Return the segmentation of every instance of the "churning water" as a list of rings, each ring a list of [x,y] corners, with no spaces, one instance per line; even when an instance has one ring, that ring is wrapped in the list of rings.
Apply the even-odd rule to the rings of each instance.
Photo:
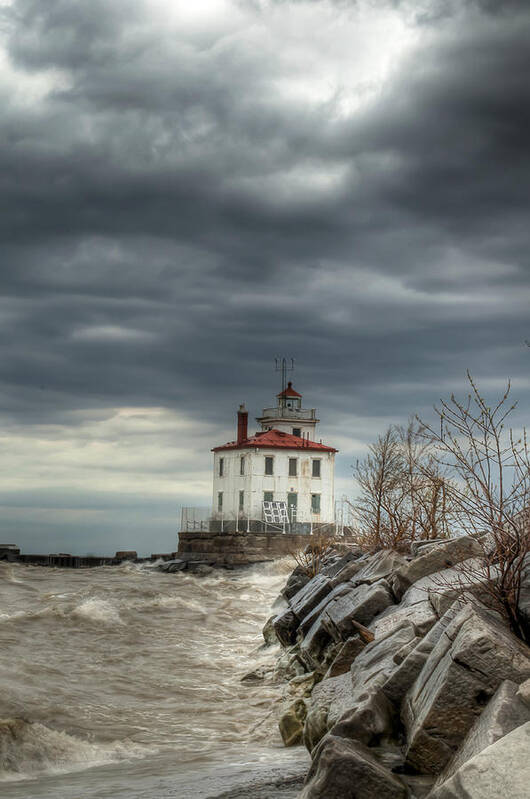
[[[236,572],[217,571],[207,576],[165,573],[132,564],[88,570],[61,570],[0,563],[0,796],[5,799],[112,797],[194,797],[215,795],[211,775],[285,758],[276,722],[282,688],[274,684],[241,684],[241,677],[261,664],[271,664],[278,652],[275,648],[262,649],[261,629],[291,566],[286,560]]]

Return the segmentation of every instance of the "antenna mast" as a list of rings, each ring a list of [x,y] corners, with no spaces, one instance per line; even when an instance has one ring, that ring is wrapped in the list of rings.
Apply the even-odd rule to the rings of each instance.
[[[294,358],[287,359],[289,358],[281,357],[283,358],[275,358],[275,372],[281,372],[281,378],[282,386],[281,391],[284,392],[287,386],[286,377],[288,372],[294,371]],[[285,405],[285,398],[283,395],[280,399],[280,403],[282,406]],[[288,365],[288,361],[290,361],[290,365]]]

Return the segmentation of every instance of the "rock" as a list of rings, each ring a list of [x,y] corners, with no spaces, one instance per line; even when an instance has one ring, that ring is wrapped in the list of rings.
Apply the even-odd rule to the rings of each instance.
[[[419,555],[423,554],[437,546],[446,542],[448,538],[438,538],[434,539],[413,542],[410,547],[412,556],[415,557]]]
[[[394,652],[414,638],[414,630],[411,624],[406,624],[383,639],[377,640],[366,646],[353,662],[350,673],[321,682],[322,692],[326,691],[326,683],[334,683],[333,691],[327,695],[327,706],[326,727],[334,735],[336,729],[343,735],[354,735],[364,742],[372,741],[390,731],[392,724],[391,717],[394,712],[385,696],[381,695],[381,686],[396,667],[393,661]],[[318,694],[318,702],[322,705],[322,694]]]
[[[521,585],[518,607],[519,616],[523,629],[523,631],[527,641],[530,641],[530,552],[525,557],[522,568]]]
[[[519,687],[517,695],[519,699],[523,702],[530,708],[530,678],[523,683]]]
[[[393,719],[396,711],[381,691],[376,691],[371,694],[367,694],[367,698],[342,715],[339,721],[332,727],[330,732],[332,736],[344,737],[357,740],[369,746],[376,746],[383,737],[389,737],[393,732]]]
[[[300,644],[300,656],[309,669],[316,669],[320,668],[324,656],[324,652],[332,639],[327,630],[323,625],[322,621],[319,617],[315,622],[305,637]]]
[[[309,697],[314,687],[319,681],[321,677],[318,673],[313,671],[293,678],[289,681],[286,687],[285,692],[287,698],[300,698]]]
[[[385,580],[381,580],[373,585],[363,584],[356,588],[352,588],[349,592],[333,599],[326,607],[323,613],[323,624],[335,640],[345,640],[357,631],[352,621],[365,625],[369,624],[376,615],[393,603],[393,598],[388,585]]]
[[[450,539],[422,554],[397,570],[389,581],[396,598],[401,599],[409,587],[418,580],[429,575],[451,567],[464,560],[474,557],[480,557],[483,551],[479,541],[470,536],[463,536],[456,538]]]
[[[323,574],[317,574],[302,588],[290,599],[291,609],[299,621],[305,618],[322,600],[332,589],[331,580]]]
[[[392,550],[383,550],[372,555],[369,559],[365,561],[362,567],[352,579],[352,582],[356,585],[365,584],[373,584],[387,577],[394,572],[407,565],[407,560],[400,554]]]
[[[406,622],[413,624],[417,635],[422,636],[426,634],[433,625],[437,622],[438,618],[425,592],[424,598],[417,601],[402,601],[399,606],[391,605],[374,619],[369,626],[376,638],[386,635]],[[419,595],[415,594],[413,598],[417,599]]]
[[[329,735],[321,742],[311,770],[312,778],[300,795],[300,799],[374,799],[405,799],[406,789],[400,780],[377,761],[371,752],[359,742]]]
[[[360,558],[350,562],[339,571],[335,576],[331,577],[332,586],[335,587],[339,585],[350,581],[362,568],[365,562],[366,558]]]
[[[176,559],[172,560],[166,561],[157,566],[157,570],[168,573],[185,570],[188,564],[187,561],[180,559]]]
[[[274,628],[273,623],[275,616],[271,616],[267,621],[264,626],[262,632],[265,644],[263,645],[268,646],[274,645],[279,643],[279,640]]]
[[[307,711],[306,705],[302,699],[298,699],[288,707],[281,717],[279,723],[280,732],[285,746],[292,746],[301,743],[303,735],[303,729]]]
[[[257,668],[246,674],[241,678],[240,682],[246,684],[257,684],[265,681],[265,679],[272,677],[273,672],[273,668],[269,666],[258,666]]]
[[[366,644],[362,639],[359,634],[356,634],[349,638],[340,646],[339,650],[325,676],[326,678],[338,676],[350,670],[351,665],[355,659],[363,650]]]
[[[398,667],[387,676],[381,690],[390,701],[399,706],[420,673],[435,645],[452,619],[460,612],[461,606],[458,602],[454,604],[420,641],[415,637],[401,647],[392,658]],[[401,655],[407,647],[413,646],[411,650],[402,661],[398,663]]]
[[[353,588],[349,582],[345,584],[341,584],[333,588],[301,621],[299,625],[299,633],[305,636],[316,620],[322,617],[322,612],[331,601],[352,592]]]
[[[272,623],[277,637],[285,647],[295,642],[297,630],[301,621],[311,613],[322,601],[332,589],[331,581],[324,575],[317,574],[292,597],[288,608],[283,610],[274,618]]]
[[[297,566],[289,577],[285,586],[281,592],[282,596],[287,600],[289,600],[305,586],[309,582],[310,577],[307,573],[301,566]]]
[[[527,799],[529,794],[530,776],[530,721],[512,731],[463,764],[455,774],[429,794],[429,799],[482,799],[498,799],[503,796],[512,799]]]
[[[397,650],[393,657],[393,661],[396,665],[400,665],[416,647],[421,640],[422,642],[422,637],[417,636],[405,644]]]
[[[290,607],[273,618],[272,623],[273,628],[276,635],[281,644],[286,647],[296,642],[296,632],[298,627],[299,621]]]
[[[321,705],[315,705],[313,698],[307,714],[303,732],[303,742],[308,751],[311,753],[328,731],[327,720],[328,708]]]
[[[350,673],[347,672],[336,677],[323,680],[314,687],[311,698],[311,703],[304,731],[304,743],[310,752],[336,720],[352,705],[352,681]],[[333,721],[328,726],[328,716],[332,705],[334,710]]]
[[[361,550],[352,550],[347,552],[336,560],[328,565],[324,566],[319,573],[331,578],[338,576],[340,572],[344,570],[346,566],[357,561],[361,553]]]
[[[292,646],[285,652],[281,656],[276,663],[275,670],[276,677],[286,680],[290,680],[307,672],[304,664],[299,655],[299,650],[297,646]]]
[[[530,676],[530,651],[524,643],[512,636],[498,616],[481,608],[467,605],[451,621],[435,645],[418,677],[403,702],[402,717],[407,733],[408,746],[406,759],[409,765],[423,773],[437,773],[444,768],[470,729],[475,719],[503,680],[509,679],[519,684]]]
[[[503,682],[480,716],[478,717],[463,743],[438,780],[436,786],[441,785],[455,773],[466,762],[472,758],[520,725],[530,721],[530,709],[518,696],[518,685],[508,680]]]
[[[495,566],[491,567],[489,578],[483,566],[484,561],[479,558],[472,558],[461,562],[452,568],[437,572],[417,582],[413,587],[420,586],[427,589],[428,599],[439,617],[447,610],[458,597],[465,593],[483,602],[487,602],[489,598],[487,587],[499,573]]]

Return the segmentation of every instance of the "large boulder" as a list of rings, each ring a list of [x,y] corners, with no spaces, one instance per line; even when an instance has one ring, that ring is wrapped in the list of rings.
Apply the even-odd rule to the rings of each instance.
[[[402,598],[409,587],[422,578],[439,571],[449,568],[462,561],[475,557],[480,557],[483,552],[483,548],[478,540],[470,536],[463,536],[452,539],[431,549],[424,554],[421,554],[396,571],[389,580],[391,587],[398,600]]]
[[[406,567],[407,563],[405,557],[393,550],[381,550],[370,557],[362,563],[362,568],[353,576],[351,581],[357,585],[364,584],[372,584],[386,578],[399,569]]]
[[[335,677],[350,671],[351,666],[356,657],[362,652],[366,644],[358,633],[347,639],[340,647],[325,676],[326,678]]]
[[[276,633],[274,628],[273,623],[275,617],[271,616],[267,621],[262,629],[262,633],[265,647],[280,643]]]
[[[326,678],[314,688],[311,700],[311,705],[304,730],[304,742],[310,752],[329,729],[334,733],[335,725],[339,725],[337,729],[341,736],[358,736],[360,740],[370,742],[390,731],[392,710],[389,705],[387,698],[381,695],[380,690],[383,683],[397,666],[394,660],[395,653],[416,637],[412,625],[404,623],[401,627],[382,639],[376,640],[366,646],[357,656],[353,662],[350,671],[333,678]]]
[[[331,578],[338,576],[349,564],[357,562],[362,552],[357,549],[352,549],[323,567],[320,571],[320,573]]]
[[[281,735],[285,746],[292,746],[298,744],[302,741],[304,724],[305,718],[307,713],[307,709],[303,699],[296,699],[285,711],[280,718],[279,725]]]
[[[352,560],[347,564],[337,573],[331,578],[333,587],[349,581],[356,576],[363,567],[363,566],[366,561],[366,555],[356,560]]]
[[[512,635],[498,616],[484,609],[469,604],[463,608],[449,624],[435,645],[417,679],[405,698],[402,707],[402,717],[407,733],[408,747],[406,757],[409,765],[423,773],[438,773],[444,768],[464,739],[473,723],[502,681],[508,679],[520,684],[530,676],[530,651],[526,645]]]
[[[397,666],[387,677],[381,689],[385,696],[398,707],[419,675],[434,647],[451,621],[460,611],[462,607],[457,601],[429,631],[424,637],[419,639],[416,637],[394,654],[394,661]]]
[[[402,782],[379,762],[375,758],[370,750],[358,742],[328,735],[320,744],[310,773],[311,778],[298,799],[374,799],[405,799],[406,789]]]
[[[292,611],[300,621],[310,613],[332,589],[331,581],[328,577],[322,574],[317,574],[302,588],[291,598],[290,603]]]
[[[279,641],[285,646],[295,643],[297,631],[301,621],[317,607],[332,589],[331,580],[323,574],[317,574],[292,597],[288,607],[280,612],[273,620],[272,624]]]
[[[320,615],[314,622],[303,639],[300,644],[300,656],[309,669],[316,669],[320,667],[324,658],[324,652],[332,640],[328,630],[324,625],[322,617]]]
[[[298,619],[290,607],[273,617],[272,626],[275,634],[280,643],[285,647],[287,647],[296,642],[296,634],[299,623]]]
[[[373,620],[369,627],[377,638],[387,634],[405,622],[412,623],[416,630],[417,635],[424,636],[436,622],[438,617],[429,599],[428,592],[428,578],[424,578],[406,592],[399,605],[391,605]]]
[[[287,600],[289,600],[305,586],[309,582],[310,578],[309,574],[300,566],[297,566],[290,575],[285,586],[281,592],[282,596]]]
[[[527,799],[529,794],[530,776],[530,721],[513,730],[463,764],[454,775],[430,793],[428,799],[481,799],[498,799],[503,796],[512,799]]]
[[[525,558],[523,564],[521,578],[521,585],[518,606],[519,615],[522,623],[524,633],[527,641],[530,641],[530,553],[528,553]]]
[[[370,623],[372,619],[394,602],[387,581],[381,580],[373,585],[363,584],[333,599],[326,607],[323,613],[323,622],[332,637],[336,640],[345,640],[357,631],[354,622],[366,625]]]
[[[298,628],[301,635],[305,636],[316,620],[322,618],[322,613],[331,601],[337,599],[342,596],[349,594],[354,590],[350,582],[333,587],[330,592],[326,594],[322,600],[301,620]]]
[[[453,776],[463,764],[517,727],[530,721],[530,708],[518,695],[519,686],[507,679],[501,685],[482,713],[476,720],[463,743],[438,780],[436,786],[443,784],[446,780]]]
[[[437,538],[435,539],[421,540],[412,543],[410,547],[411,553],[413,557],[423,554],[437,546],[446,542],[448,538]]]
[[[304,742],[310,753],[336,719],[340,717],[348,709],[353,706],[352,680],[350,672],[346,672],[338,676],[325,679],[316,685],[312,693],[310,706],[304,730]],[[333,708],[332,721],[328,722],[329,712]]]
[[[490,565],[486,572],[484,558],[472,558],[463,561],[451,568],[440,571],[418,581],[405,595],[417,588],[426,589],[431,604],[438,615],[442,616],[457,598],[465,594],[485,603],[489,602],[489,595],[488,588],[498,576],[498,568]]]
[[[383,739],[392,737],[395,732],[394,725],[395,710],[389,701],[380,690],[366,691],[365,698],[360,699],[356,705],[345,712],[331,729],[331,734],[335,736],[358,740],[364,744],[375,747]]]
[[[275,666],[274,671],[276,679],[281,680],[290,680],[297,676],[304,674],[307,670],[306,666],[301,659],[298,646],[294,645],[286,649],[278,659]]]

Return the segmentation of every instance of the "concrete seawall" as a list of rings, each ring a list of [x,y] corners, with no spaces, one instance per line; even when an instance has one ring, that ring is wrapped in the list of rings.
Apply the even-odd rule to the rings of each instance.
[[[305,548],[319,537],[305,534],[259,533],[224,533],[208,531],[179,532],[179,541],[177,558],[191,563],[199,561],[212,565],[229,567],[269,561],[280,558]]]

